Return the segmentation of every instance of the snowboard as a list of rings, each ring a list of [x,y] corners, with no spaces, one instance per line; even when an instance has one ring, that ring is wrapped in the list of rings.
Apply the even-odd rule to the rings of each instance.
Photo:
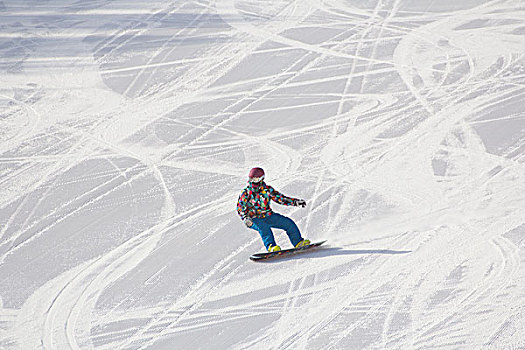
[[[303,252],[318,247],[327,241],[324,241],[318,242],[309,244],[309,245],[297,248],[286,249],[274,252],[255,253],[249,257],[253,261],[257,261],[270,259],[280,257],[287,256]]]

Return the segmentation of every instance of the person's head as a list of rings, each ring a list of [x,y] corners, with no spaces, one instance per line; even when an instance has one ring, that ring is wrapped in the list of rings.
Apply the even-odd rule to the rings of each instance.
[[[264,170],[263,169],[259,167],[255,167],[250,170],[248,177],[249,178],[248,181],[253,184],[259,183],[263,181],[265,176]]]

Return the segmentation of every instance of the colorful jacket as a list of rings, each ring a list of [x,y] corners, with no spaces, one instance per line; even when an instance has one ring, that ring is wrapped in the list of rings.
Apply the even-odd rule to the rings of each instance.
[[[270,207],[271,200],[272,200],[280,204],[289,206],[294,205],[295,198],[288,197],[280,193],[272,187],[263,182],[261,183],[251,183],[245,188],[243,190],[238,200],[237,209],[238,213],[243,220],[245,217],[262,218],[272,215],[274,213]]]

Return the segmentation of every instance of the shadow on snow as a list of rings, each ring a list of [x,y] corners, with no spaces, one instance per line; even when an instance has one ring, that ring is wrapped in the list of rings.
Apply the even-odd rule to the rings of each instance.
[[[290,260],[310,258],[322,258],[332,256],[339,256],[362,255],[372,255],[376,254],[387,255],[394,255],[407,254],[413,251],[398,250],[378,249],[369,249],[351,250],[345,249],[338,247],[321,247],[316,249],[295,253],[290,255],[263,260],[257,261],[259,263],[275,263]]]

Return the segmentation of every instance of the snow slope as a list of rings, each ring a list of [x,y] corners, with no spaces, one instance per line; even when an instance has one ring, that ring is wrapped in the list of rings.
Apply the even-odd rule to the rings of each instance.
[[[0,349],[525,349],[525,5],[522,1],[442,0],[199,0],[193,1],[1,0],[0,15]],[[307,209],[273,206],[277,211],[292,217],[310,240],[328,239],[327,247],[298,256],[266,263],[251,263],[248,255],[264,249],[256,232],[245,228],[235,212],[236,200],[253,165],[265,168],[268,183],[287,195],[307,199]],[[275,232],[282,247],[290,245],[284,232]]]

